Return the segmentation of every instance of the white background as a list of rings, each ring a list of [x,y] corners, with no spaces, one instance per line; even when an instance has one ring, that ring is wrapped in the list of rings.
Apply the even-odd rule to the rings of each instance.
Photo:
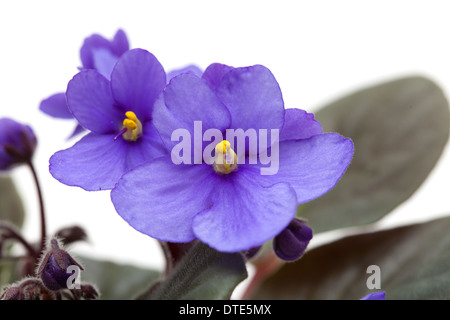
[[[54,152],[71,146],[77,140],[65,141],[75,126],[73,122],[53,119],[38,111],[39,102],[51,94],[64,91],[67,83],[80,67],[79,50],[85,37],[97,32],[110,39],[118,28],[123,28],[127,34],[132,48],[140,47],[151,51],[168,71],[193,62],[203,68],[216,61],[234,66],[262,64],[271,69],[280,84],[286,107],[301,108],[312,112],[325,103],[361,87],[407,75],[424,75],[437,82],[448,95],[450,88],[450,7],[447,1],[260,1],[211,1],[3,1],[0,8],[0,117],[9,117],[32,126],[39,140],[34,162],[43,186],[49,232],[54,232],[61,227],[74,224],[82,225],[88,231],[89,243],[75,245],[73,250],[83,254],[162,269],[163,261],[158,246],[154,240],[135,231],[115,213],[107,192],[89,192],[60,184],[48,173],[48,160]],[[450,155],[448,148],[433,172],[414,196],[391,213],[380,225],[385,227],[427,219],[450,213],[449,191]],[[39,236],[38,203],[30,173],[24,166],[12,172],[26,205],[27,217],[24,229],[27,237],[36,241]]]

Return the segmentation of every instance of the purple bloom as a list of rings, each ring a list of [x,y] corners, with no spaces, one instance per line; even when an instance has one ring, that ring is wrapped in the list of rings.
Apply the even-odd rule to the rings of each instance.
[[[80,70],[91,69],[96,70],[109,80],[114,66],[122,55],[124,53],[129,50],[129,45],[127,37],[124,31],[119,29],[111,41],[98,34],[94,34],[86,38],[80,50],[80,57],[83,66],[79,68]],[[43,100],[40,105],[40,110],[53,117],[63,119],[73,119],[73,116],[67,106],[65,93],[57,93]],[[78,124],[70,137],[72,137],[84,131],[83,127]]]
[[[380,292],[375,292],[371,293],[360,299],[361,300],[385,300],[385,292],[383,291],[378,291]]]
[[[32,129],[27,125],[22,124],[8,118],[0,118],[0,170],[7,170],[17,164],[23,163],[31,160],[33,154],[37,144],[37,140]]]
[[[259,65],[243,68],[234,68],[219,64],[213,64],[207,68],[201,78],[190,74],[183,74],[172,79],[154,105],[153,120],[168,151],[172,153],[131,170],[121,178],[111,193],[112,201],[119,215],[138,231],[160,240],[174,242],[186,242],[197,239],[220,251],[227,252],[245,251],[261,245],[283,231],[295,217],[297,205],[315,199],[333,188],[345,171],[353,156],[353,142],[335,133],[323,133],[319,123],[309,114],[301,110],[285,109],[280,88],[272,73],[266,68]],[[279,168],[277,174],[263,176],[260,171],[267,166],[261,161],[229,164],[228,159],[248,159],[256,152],[247,145],[242,150],[233,150],[234,141],[211,141],[216,143],[214,164],[208,164],[191,155],[192,165],[185,161],[176,165],[171,156],[179,141],[173,141],[172,134],[181,128],[194,137],[199,133],[203,136],[210,128],[225,133],[228,129],[257,130],[279,130]],[[274,145],[265,148],[260,146],[256,153],[259,157],[274,151]],[[200,148],[204,153],[208,144],[203,143]],[[179,154],[189,161],[189,156]],[[201,128],[195,125],[201,121]]]
[[[140,49],[134,49],[126,52],[119,60],[112,71],[110,81],[95,70],[84,70],[75,75],[68,85],[66,94],[68,106],[71,112],[82,126],[91,131],[72,147],[54,154],[50,160],[50,172],[58,181],[71,186],[78,186],[89,191],[109,189],[113,188],[118,179],[127,171],[141,164],[166,153],[158,134],[152,122],[152,112],[154,102],[166,84],[166,75],[163,68],[157,59],[150,52]]]

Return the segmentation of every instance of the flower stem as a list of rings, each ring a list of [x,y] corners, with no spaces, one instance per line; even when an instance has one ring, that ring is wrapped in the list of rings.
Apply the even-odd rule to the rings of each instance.
[[[37,174],[37,173],[31,161],[31,160],[26,163],[27,164],[31,170],[38,194],[40,211],[41,229],[41,240],[39,253],[43,251],[45,247],[46,235],[46,225],[45,214],[44,203],[43,199],[42,192]]]
[[[32,257],[36,257],[36,252],[35,250],[12,226],[4,225],[5,224],[0,224],[0,231],[5,230],[6,232],[3,239],[0,240],[13,239],[14,239],[21,243]],[[6,257],[1,257],[4,258]]]

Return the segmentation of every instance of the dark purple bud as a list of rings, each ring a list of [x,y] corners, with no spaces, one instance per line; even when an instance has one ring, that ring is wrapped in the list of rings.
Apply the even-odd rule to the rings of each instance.
[[[65,250],[61,249],[57,240],[52,238],[50,245],[50,248],[45,255],[38,268],[37,275],[40,276],[43,283],[49,289],[55,291],[68,288],[67,284],[68,280],[73,274],[73,271],[67,269],[71,266],[75,266],[80,269],[83,270],[82,266],[71,257]]]
[[[281,259],[288,261],[293,261],[299,259],[304,253],[309,243],[313,236],[313,233],[311,228],[307,226],[304,222],[298,219],[294,219],[284,230],[273,239],[273,248],[276,255]]]
[[[37,140],[32,129],[28,126],[17,122],[8,118],[0,118],[0,170],[6,170],[17,164],[23,163],[31,160],[32,157],[37,144]]]
[[[4,288],[4,291],[2,292],[0,296],[0,300],[24,300],[24,294],[23,294],[21,289],[17,286],[12,286],[10,287]]]
[[[84,241],[87,239],[87,235],[85,231],[81,227],[77,226],[71,226],[73,227],[68,227],[60,229],[55,235],[55,237],[59,239],[64,245],[66,245],[79,241]]]

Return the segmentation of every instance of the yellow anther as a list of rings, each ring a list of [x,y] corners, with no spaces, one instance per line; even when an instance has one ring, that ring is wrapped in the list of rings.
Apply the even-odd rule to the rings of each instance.
[[[130,111],[127,111],[125,114],[126,117],[134,122],[137,122],[138,120],[134,112]]]
[[[125,140],[130,141],[136,141],[142,134],[143,129],[141,123],[133,111],[127,111],[125,114],[126,118],[123,121],[123,132],[122,136]]]
[[[230,144],[227,140],[223,140],[215,146],[216,155],[214,163],[214,168],[216,172],[225,174],[229,174],[237,168],[237,156],[233,149],[231,148]]]
[[[124,119],[123,124],[123,126],[129,129],[133,130],[137,128],[137,125],[135,121],[128,119]]]
[[[220,153],[225,154],[230,147],[230,143],[226,140],[223,140],[223,141],[217,144],[215,148],[216,152],[216,153]]]

